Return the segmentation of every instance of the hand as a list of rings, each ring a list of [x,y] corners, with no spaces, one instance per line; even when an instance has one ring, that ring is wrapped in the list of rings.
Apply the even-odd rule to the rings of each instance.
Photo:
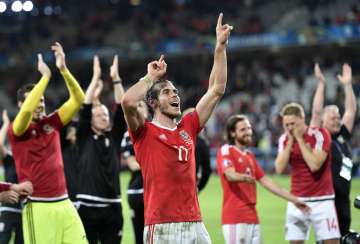
[[[37,54],[38,60],[38,71],[43,75],[41,76],[45,76],[49,78],[51,77],[51,72],[48,66],[43,60],[42,54],[38,53],[40,54]]]
[[[93,59],[93,75],[92,79],[98,81],[100,78],[101,80],[101,69],[99,57],[96,54]]]
[[[310,214],[311,210],[311,209],[305,202],[301,201],[298,198],[294,203],[295,206],[305,214],[308,215],[306,214]]]
[[[103,81],[100,79],[99,79],[96,84],[96,87],[94,93],[94,99],[99,99],[103,89]]]
[[[51,46],[51,48],[54,52],[54,53],[56,60],[56,65],[60,71],[67,69],[65,61],[65,54],[63,50],[63,48],[59,42],[55,42],[55,44]]]
[[[113,61],[113,63],[110,68],[110,76],[112,80],[113,81],[117,81],[121,80],[120,75],[119,77],[118,64],[118,55],[115,55]]]
[[[226,46],[228,42],[228,39],[230,35],[230,31],[234,28],[233,27],[227,24],[223,25],[222,22],[223,17],[223,13],[220,13],[219,17],[218,18],[216,29],[216,37],[217,45],[224,46]]]
[[[252,176],[245,174],[243,174],[241,182],[252,184],[255,184],[255,180]]]
[[[298,123],[296,123],[292,131],[292,133],[296,140],[298,140],[302,138],[303,138],[304,131],[302,129]]]
[[[338,80],[344,85],[351,84],[352,80],[352,70],[350,65],[346,63],[344,65],[343,63],[342,70],[342,75],[337,75]]]
[[[324,83],[325,85],[325,81],[326,81],[324,76],[322,72],[318,63],[316,63],[314,69],[314,74],[316,78],[317,78],[320,83]]]
[[[9,191],[5,191],[0,193],[0,202],[9,203],[13,204],[18,202],[19,198],[19,194],[17,192],[10,190]]]
[[[21,195],[27,196],[32,194],[33,190],[33,187],[31,182],[30,181],[26,181],[18,184],[15,184],[11,185],[10,190],[12,190],[16,192]]]
[[[7,110],[5,108],[2,113],[2,118],[3,124],[8,125],[10,124],[10,120],[8,116]]]
[[[164,55],[161,55],[159,59],[160,60],[150,62],[147,67],[147,70],[148,74],[147,74],[152,81],[154,81],[158,80],[166,74],[167,66],[166,62],[164,60]]]

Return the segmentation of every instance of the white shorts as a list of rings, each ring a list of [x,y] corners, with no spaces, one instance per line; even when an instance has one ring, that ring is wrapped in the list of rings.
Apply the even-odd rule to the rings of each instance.
[[[211,244],[211,240],[209,235],[203,223],[201,222],[180,222],[178,223],[169,223],[149,225],[145,226],[143,235],[144,243],[149,244],[194,244],[192,243],[201,244]]]
[[[252,224],[241,223],[237,224],[228,224],[222,225],[223,234],[224,234],[225,243],[228,244],[261,244],[261,236],[260,225],[258,224]]]
[[[307,215],[303,214],[292,202],[288,202],[285,230],[285,239],[289,241],[300,240],[308,240],[310,230],[310,226],[313,225],[316,240],[319,241],[331,239],[336,239],[340,238],[340,234],[339,229],[337,216],[335,208],[334,200],[318,200],[320,201],[306,202],[311,209],[311,213]]]

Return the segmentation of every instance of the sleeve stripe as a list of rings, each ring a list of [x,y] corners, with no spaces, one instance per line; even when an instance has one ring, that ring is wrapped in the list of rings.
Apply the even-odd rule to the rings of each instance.
[[[324,138],[324,137],[320,130],[312,128],[310,129],[309,130],[309,134],[314,136],[315,138],[315,142],[314,149],[317,150],[323,150]]]
[[[229,155],[229,145],[226,144],[222,146],[220,152],[221,150],[221,154],[222,156]]]

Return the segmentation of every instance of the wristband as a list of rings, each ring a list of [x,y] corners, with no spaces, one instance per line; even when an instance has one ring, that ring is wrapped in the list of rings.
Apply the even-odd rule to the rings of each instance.
[[[122,83],[122,82],[121,78],[120,80],[116,80],[112,81],[113,84],[117,84]]]

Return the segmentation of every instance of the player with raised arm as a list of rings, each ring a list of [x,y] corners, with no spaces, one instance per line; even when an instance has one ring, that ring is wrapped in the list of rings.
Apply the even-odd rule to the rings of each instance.
[[[233,243],[240,244],[242,243],[261,244],[261,232],[256,207],[256,180],[269,191],[278,196],[293,203],[299,209],[305,214],[309,214],[309,207],[295,196],[284,190],[267,177],[251,151],[246,148],[252,144],[252,128],[248,118],[244,115],[237,114],[228,118],[226,126],[226,132],[227,144],[223,145],[218,152],[217,158],[218,170],[224,194],[223,196],[222,217],[222,225],[225,242],[229,244]]]
[[[326,129],[315,127],[308,127],[305,122],[305,114],[302,106],[297,103],[289,103],[284,106],[281,111],[282,122],[285,133],[279,138],[278,153],[275,163],[275,168],[277,173],[282,173],[286,169],[288,165],[291,165],[291,193],[307,203],[311,209],[310,215],[305,215],[295,207],[293,203],[289,202],[286,217],[286,228],[285,238],[293,244],[301,244],[309,237],[310,225],[314,226],[315,238],[318,241],[322,241],[326,244],[332,244],[339,243],[340,236],[337,217],[334,202],[334,193],[331,174],[331,156],[330,152],[331,140],[330,135]]]
[[[57,110],[49,115],[46,114],[44,94],[52,72],[43,60],[42,55],[38,53],[38,70],[43,75],[38,83],[26,85],[18,90],[17,100],[20,109],[14,121],[9,128],[9,138],[15,162],[19,182],[31,181],[34,188],[33,194],[27,198],[27,202],[23,210],[23,227],[25,243],[47,244],[52,243],[72,243],[76,244],[87,243],[85,232],[78,214],[72,203],[68,198],[62,160],[60,142],[60,129],[69,122],[78,111],[84,99],[84,94],[81,88],[66,66],[65,55],[62,46],[56,42],[51,48],[54,52],[57,67],[63,76],[70,95],[67,101]]]
[[[340,231],[342,236],[346,235],[350,229],[351,218],[350,209],[350,196],[351,176],[353,164],[352,159],[352,154],[350,144],[351,134],[353,130],[356,113],[356,98],[352,86],[352,72],[351,68],[348,64],[344,64],[342,68],[342,74],[337,76],[338,79],[343,86],[345,95],[345,100],[344,105],[345,110],[342,119],[340,115],[338,105],[328,105],[324,107],[326,80],[318,64],[315,64],[315,76],[319,82],[314,96],[310,126],[321,126],[330,132],[332,140],[331,148],[332,160],[331,166],[333,183],[335,192],[335,204],[339,223]]]
[[[195,111],[183,117],[178,124],[175,119],[181,115],[179,94],[172,82],[164,79],[167,67],[163,55],[159,60],[148,63],[148,74],[128,89],[123,98],[122,104],[129,130],[130,137],[134,145],[136,160],[140,165],[144,182],[145,224],[144,243],[211,243],[210,238],[202,222],[197,195],[195,171],[195,149],[196,137],[209,118],[213,110],[225,92],[227,77],[227,67],[226,48],[232,26],[222,24],[223,14],[219,14],[216,30],[216,44],[214,54],[214,62],[210,76],[209,86],[207,91],[197,104]],[[145,98],[154,115],[152,121],[147,121],[138,109],[138,103]]]

